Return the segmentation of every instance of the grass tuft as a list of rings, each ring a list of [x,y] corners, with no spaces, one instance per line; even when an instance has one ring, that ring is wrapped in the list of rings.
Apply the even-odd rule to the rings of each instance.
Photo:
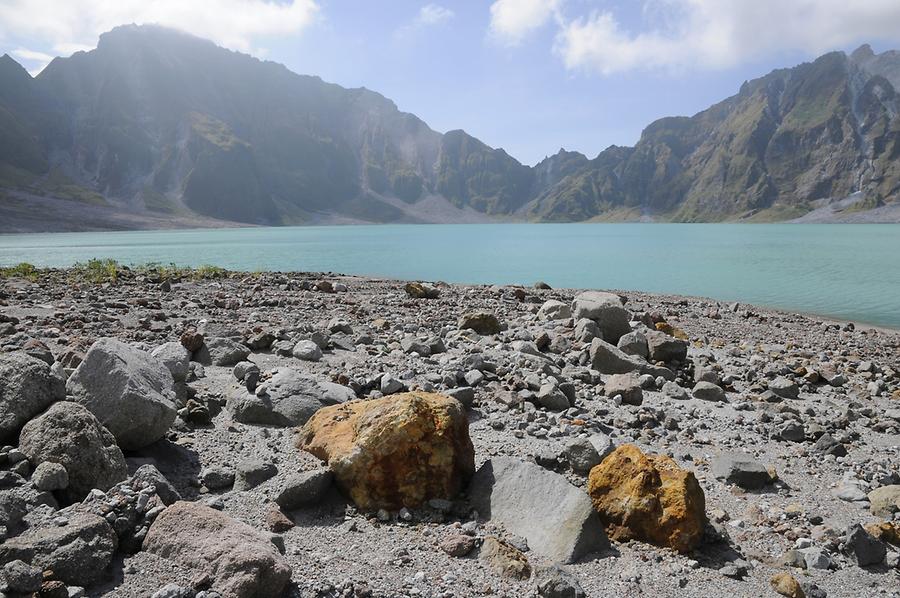
[[[41,271],[31,263],[23,262],[16,265],[8,267],[0,267],[0,278],[22,278],[34,281],[36,281]]]
[[[72,268],[73,274],[77,277],[77,281],[85,281],[97,284],[117,282],[120,274],[125,268],[115,260],[111,259],[94,259],[77,263]]]
[[[209,265],[204,265],[194,268],[187,266],[180,266],[173,263],[168,264],[150,263],[136,268],[138,272],[155,280],[160,282],[164,281],[175,282],[183,280],[207,280],[223,278],[228,274],[227,270],[217,266]]]

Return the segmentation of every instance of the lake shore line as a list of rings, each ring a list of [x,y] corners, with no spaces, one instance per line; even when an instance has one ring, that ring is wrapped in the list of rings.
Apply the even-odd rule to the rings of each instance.
[[[31,538],[51,533],[60,517],[76,523],[97,507],[121,501],[126,511],[113,518],[121,549],[84,546],[101,565],[86,584],[90,595],[149,596],[171,583],[188,595],[212,598],[230,582],[207,572],[192,547],[235,540],[199,523],[217,517],[225,527],[275,545],[265,564],[290,577],[284,597],[531,595],[550,579],[581,587],[585,595],[770,596],[772,577],[784,573],[800,579],[807,595],[866,596],[900,581],[900,548],[887,543],[877,564],[865,560],[856,527],[892,520],[877,494],[900,484],[900,332],[705,298],[616,291],[598,293],[534,286],[419,283],[326,273],[231,272],[220,269],[120,268],[96,262],[92,267],[25,272],[0,278],[0,366],[13,381],[12,361],[23,353],[65,382],[69,401],[83,401],[88,369],[100,356],[141,364],[110,369],[104,393],[131,387],[146,369],[167,367],[174,390],[145,388],[141,393],[163,393],[174,407],[157,440],[142,445],[100,410],[122,448],[128,477],[107,491],[101,502],[56,502],[59,491],[45,492],[10,529],[10,547],[30,547]],[[478,505],[486,479],[481,475],[451,478],[453,491],[407,508],[365,508],[355,479],[303,449],[298,426],[350,399],[401,401],[407,392],[443,394],[464,415],[476,467],[519,467],[536,489],[494,498],[543,515],[521,527],[496,504],[493,515]],[[617,540],[620,528],[592,529],[597,543],[563,563],[544,541],[572,533],[570,524],[543,528],[546,518],[568,517],[569,499],[545,505],[542,498],[561,492],[575,501],[596,495],[595,470],[632,444],[647,455],[665,455],[695,478],[705,504],[687,550],[662,546],[651,521],[627,541]],[[33,454],[23,461],[0,463],[23,483],[3,492],[18,492],[38,476]],[[392,467],[408,476],[424,475],[413,462],[395,455]],[[128,496],[150,495],[146,511],[134,512]],[[22,431],[21,452],[29,451],[32,433]],[[147,465],[160,476],[148,487]],[[241,568],[230,579],[253,577]],[[141,432],[159,427],[148,421]]]
[[[481,225],[407,225],[213,229],[185,231],[144,231],[0,236],[0,267],[29,261],[39,267],[66,267],[98,258],[118,260],[119,264],[178,264],[176,268],[212,264],[235,271],[332,272],[399,280],[438,280],[462,284],[530,284],[539,278],[558,288],[603,288],[636,289],[652,293],[716,298],[719,302],[739,302],[835,319],[900,329],[899,271],[888,263],[900,249],[897,225],[818,225],[795,227],[791,225],[551,224],[485,224]]]

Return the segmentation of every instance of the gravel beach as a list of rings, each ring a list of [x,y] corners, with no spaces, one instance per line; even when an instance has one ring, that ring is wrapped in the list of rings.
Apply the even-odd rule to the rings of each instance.
[[[388,596],[457,597],[475,596],[844,597],[900,596],[900,332],[700,298],[614,291],[414,283],[321,273],[237,273],[119,268],[109,279],[92,279],[76,269],[0,279],[0,378],[0,558],[7,596],[126,596],[159,598]]]

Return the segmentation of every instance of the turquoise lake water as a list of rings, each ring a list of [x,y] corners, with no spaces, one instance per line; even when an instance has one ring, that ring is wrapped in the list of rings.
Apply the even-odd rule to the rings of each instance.
[[[405,225],[304,227],[0,235],[0,264],[9,265],[24,261],[43,266],[64,266],[95,257],[109,257],[128,264],[154,262],[192,265],[211,264],[239,270],[323,271],[405,279],[441,280],[461,283],[530,284],[540,279],[556,287],[624,289],[705,296],[728,301],[739,301],[900,329],[900,225],[680,224],[482,224],[478,225]]]

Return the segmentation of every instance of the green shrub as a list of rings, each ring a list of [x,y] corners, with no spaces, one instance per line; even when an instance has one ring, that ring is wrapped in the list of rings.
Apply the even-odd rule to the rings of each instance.
[[[0,278],[23,278],[31,280],[36,280],[40,274],[40,270],[30,263],[23,262],[14,266],[6,267],[0,267]]]
[[[110,259],[94,259],[77,263],[73,267],[73,273],[76,277],[76,281],[85,281],[97,284],[117,282],[120,272],[125,269],[116,260]]]

